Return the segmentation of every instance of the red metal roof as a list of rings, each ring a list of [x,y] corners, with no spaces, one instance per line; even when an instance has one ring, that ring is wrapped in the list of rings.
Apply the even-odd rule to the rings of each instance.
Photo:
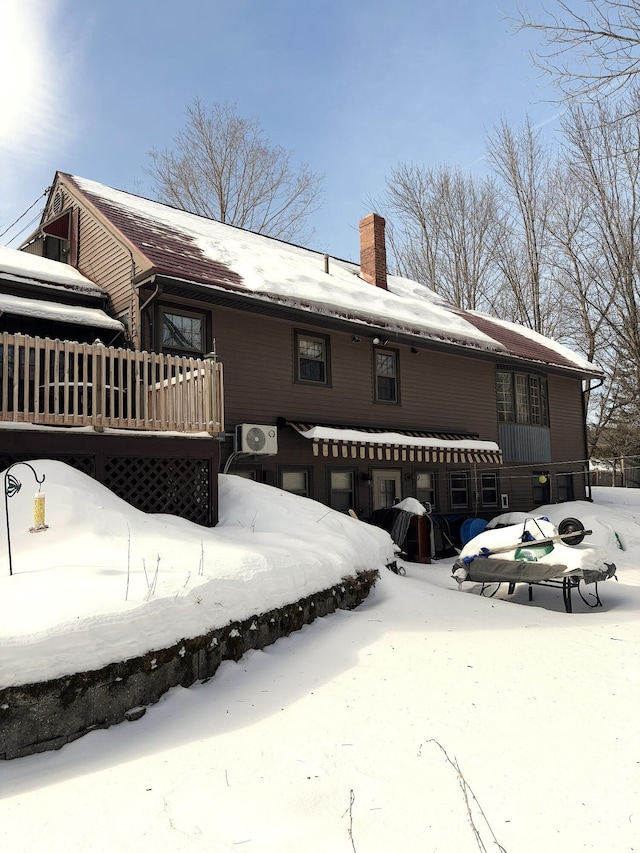
[[[229,288],[240,286],[242,282],[242,277],[224,264],[206,257],[200,249],[189,236],[161,223],[132,215],[122,205],[113,204],[99,194],[79,185],[71,175],[63,175],[64,179],[70,183],[83,195],[141,252],[146,256],[155,273],[196,282],[218,285]]]
[[[506,347],[509,355],[519,358],[551,364],[561,367],[576,370],[576,364],[563,357],[561,353],[523,334],[492,321],[490,317],[482,317],[469,312],[461,311],[461,315],[478,329]]]

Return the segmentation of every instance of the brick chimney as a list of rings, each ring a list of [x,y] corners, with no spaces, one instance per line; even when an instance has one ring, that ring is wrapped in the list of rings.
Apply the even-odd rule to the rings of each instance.
[[[375,213],[371,213],[359,222],[360,238],[360,261],[362,278],[375,286],[387,289],[387,272],[385,238],[385,219]]]

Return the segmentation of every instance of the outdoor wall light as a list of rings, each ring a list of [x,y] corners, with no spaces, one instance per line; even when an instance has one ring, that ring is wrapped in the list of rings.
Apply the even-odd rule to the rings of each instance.
[[[359,343],[361,339],[358,336],[354,335],[352,337],[352,342],[355,343]]]
[[[411,350],[410,350],[412,354],[416,354],[418,353],[418,349],[415,347],[411,347]]]
[[[375,346],[380,345],[384,346],[388,343],[388,339],[384,338],[375,337],[372,342]]]

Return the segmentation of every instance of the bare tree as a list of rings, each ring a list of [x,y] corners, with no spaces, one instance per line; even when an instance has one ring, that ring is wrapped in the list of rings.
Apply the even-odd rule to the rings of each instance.
[[[444,167],[434,170],[402,163],[390,172],[384,195],[379,205],[390,222],[389,241],[399,272],[428,286],[458,306],[468,309],[489,308],[495,290],[493,257],[500,232],[500,212],[496,191],[491,181],[475,179],[456,170]]]
[[[640,420],[640,120],[640,116],[629,116],[627,103],[614,106],[601,103],[591,108],[572,106],[562,121],[566,142],[568,167],[588,202],[588,213],[582,226],[582,242],[591,246],[589,265],[579,261],[595,286],[589,294],[590,305],[598,319],[600,341],[596,354],[598,362],[609,369],[608,387],[599,416],[603,428]],[[619,121],[622,114],[627,116],[626,121]]]
[[[537,21],[531,20],[526,13],[520,12],[513,22],[517,30],[534,30],[541,34],[545,48],[534,54],[533,63],[545,73],[551,74],[562,100],[585,99],[596,101],[612,93],[633,88],[640,70],[640,2],[636,0],[574,0],[570,3],[563,0],[556,0],[555,12],[545,10],[546,19]]]
[[[487,137],[487,158],[500,182],[500,190],[508,221],[507,237],[499,243],[496,258],[507,286],[508,300],[513,305],[510,318],[540,333],[554,335],[557,322],[557,297],[548,274],[549,254],[549,217],[554,201],[554,165],[540,138],[527,117],[522,127],[514,131],[504,120]]]
[[[294,167],[291,153],[279,146],[272,146],[264,138],[263,129],[257,121],[240,117],[234,104],[216,103],[208,110],[198,98],[187,107],[185,125],[175,136],[173,148],[149,151],[150,164],[144,171],[153,180],[157,199],[187,211],[283,240],[304,242],[313,234],[306,230],[309,218],[320,206],[322,178],[313,174],[305,163]]]
[[[552,240],[552,275],[557,285],[562,321],[558,339],[584,355],[591,362],[601,359],[606,349],[609,336],[606,322],[616,295],[610,285],[610,280],[591,200],[590,190],[574,174],[565,163],[558,166],[554,184],[563,189],[555,195],[554,207],[549,220],[549,229]]]

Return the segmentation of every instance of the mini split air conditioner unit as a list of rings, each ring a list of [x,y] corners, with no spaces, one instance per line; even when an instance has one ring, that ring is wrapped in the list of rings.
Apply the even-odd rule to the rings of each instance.
[[[235,447],[235,453],[242,453],[260,455],[276,455],[278,450],[277,437],[277,429],[275,426],[243,423],[236,426]]]

